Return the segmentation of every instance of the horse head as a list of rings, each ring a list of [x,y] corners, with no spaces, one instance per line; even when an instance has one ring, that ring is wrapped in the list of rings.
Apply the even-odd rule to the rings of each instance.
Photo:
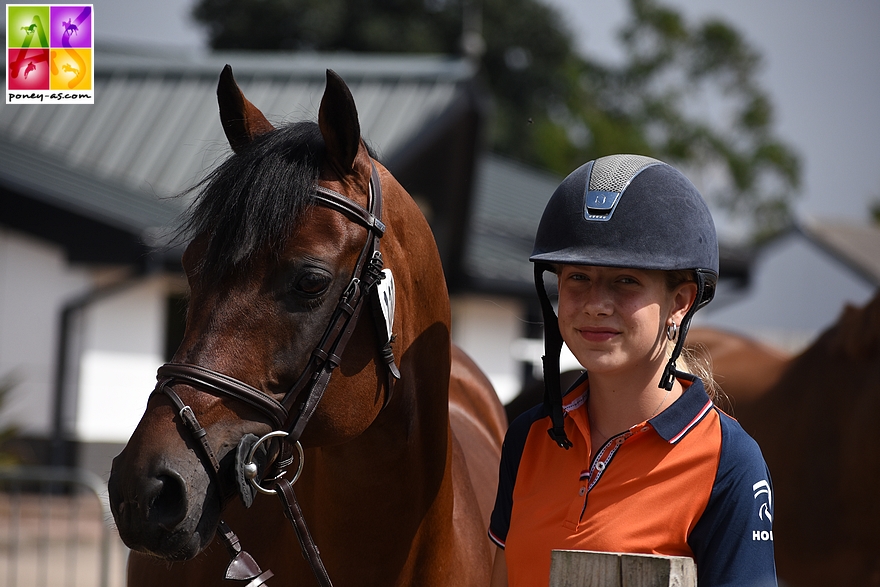
[[[146,411],[124,450],[114,459],[110,482],[110,501],[120,535],[130,548],[170,560],[191,560],[214,538],[222,510],[236,498],[235,453],[243,437],[263,435],[283,425],[293,429],[303,411],[313,410],[299,437],[306,454],[306,476],[339,447],[357,463],[379,452],[387,459],[389,437],[400,438],[401,447],[419,436],[413,429],[425,429],[446,452],[447,400],[450,360],[449,307],[440,260],[429,227],[413,201],[387,170],[374,160],[362,140],[354,99],[342,79],[329,70],[317,122],[299,122],[276,128],[244,96],[226,66],[217,89],[221,121],[233,154],[206,179],[184,225],[190,239],[182,259],[190,290],[185,337],[148,402]],[[396,311],[383,317],[367,299],[351,322],[344,320],[353,289],[364,283],[374,240],[397,287]],[[304,406],[307,384],[327,362],[339,364],[317,405]],[[203,438],[217,459],[215,473],[171,396],[179,398],[205,431]],[[217,393],[210,382],[229,377],[260,397],[250,403],[230,393]],[[348,341],[344,351],[323,343],[336,323]],[[214,374],[210,381],[184,376],[192,366]],[[390,351],[383,319],[395,319]],[[382,217],[372,208],[381,190]],[[397,359],[402,379],[391,377]],[[446,465],[443,456],[434,459],[441,472]],[[269,460],[282,449],[274,445]]]

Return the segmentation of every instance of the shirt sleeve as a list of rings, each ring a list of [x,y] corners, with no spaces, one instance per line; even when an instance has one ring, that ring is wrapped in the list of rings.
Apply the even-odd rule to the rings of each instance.
[[[508,531],[510,526],[511,514],[513,506],[513,492],[519,465],[527,437],[534,421],[541,417],[541,405],[536,407],[522,414],[511,423],[504,440],[499,468],[499,480],[494,508],[490,518],[489,537],[498,547],[505,548]]]
[[[772,484],[769,472],[758,445],[736,421],[720,412],[722,439],[721,456],[714,486],[705,511],[697,523],[688,540],[695,557],[700,587],[765,587],[777,585],[775,567],[772,523],[774,507]]]

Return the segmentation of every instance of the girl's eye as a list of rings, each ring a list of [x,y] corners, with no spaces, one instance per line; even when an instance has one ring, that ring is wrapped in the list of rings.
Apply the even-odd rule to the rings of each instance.
[[[302,296],[310,298],[314,298],[319,296],[325,292],[329,286],[331,280],[330,276],[322,272],[312,270],[305,272],[296,278],[293,285],[293,292]]]
[[[642,282],[637,277],[630,275],[620,275],[617,279],[618,282],[627,285],[637,285]]]

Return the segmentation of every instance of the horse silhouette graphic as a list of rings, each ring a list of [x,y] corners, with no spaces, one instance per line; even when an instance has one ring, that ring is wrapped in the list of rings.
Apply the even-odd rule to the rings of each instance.
[[[31,61],[32,62],[29,62],[25,69],[24,74],[24,79],[27,79],[29,73],[35,71],[36,71],[37,68],[35,64]]]
[[[72,19],[69,18],[68,20],[62,23],[62,25],[65,29],[63,34],[69,37],[72,34],[78,34],[78,29],[77,25],[72,23]]]
[[[772,522],[771,506],[772,504],[772,493],[768,481],[763,480],[753,485],[754,497],[757,501],[762,495],[766,495],[766,500],[761,505],[759,511],[759,516],[762,520],[766,519],[768,522]]]
[[[79,69],[75,68],[69,64],[66,63],[62,65],[62,71],[66,72],[70,72],[74,74],[74,76],[80,75],[79,74]]]
[[[26,31],[27,35],[31,35],[35,33],[37,29],[37,24],[35,23],[25,27],[21,27],[21,30]]]

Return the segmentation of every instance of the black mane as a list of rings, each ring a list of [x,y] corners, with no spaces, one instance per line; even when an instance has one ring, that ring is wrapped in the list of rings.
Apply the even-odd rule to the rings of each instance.
[[[206,252],[197,270],[200,279],[213,281],[246,268],[256,255],[267,248],[273,254],[279,253],[292,229],[296,220],[311,203],[310,194],[317,180],[325,149],[323,138],[316,122],[300,122],[287,125],[258,137],[249,145],[230,157],[192,189],[201,191],[188,210],[178,236],[188,240],[204,234],[207,241]]]

